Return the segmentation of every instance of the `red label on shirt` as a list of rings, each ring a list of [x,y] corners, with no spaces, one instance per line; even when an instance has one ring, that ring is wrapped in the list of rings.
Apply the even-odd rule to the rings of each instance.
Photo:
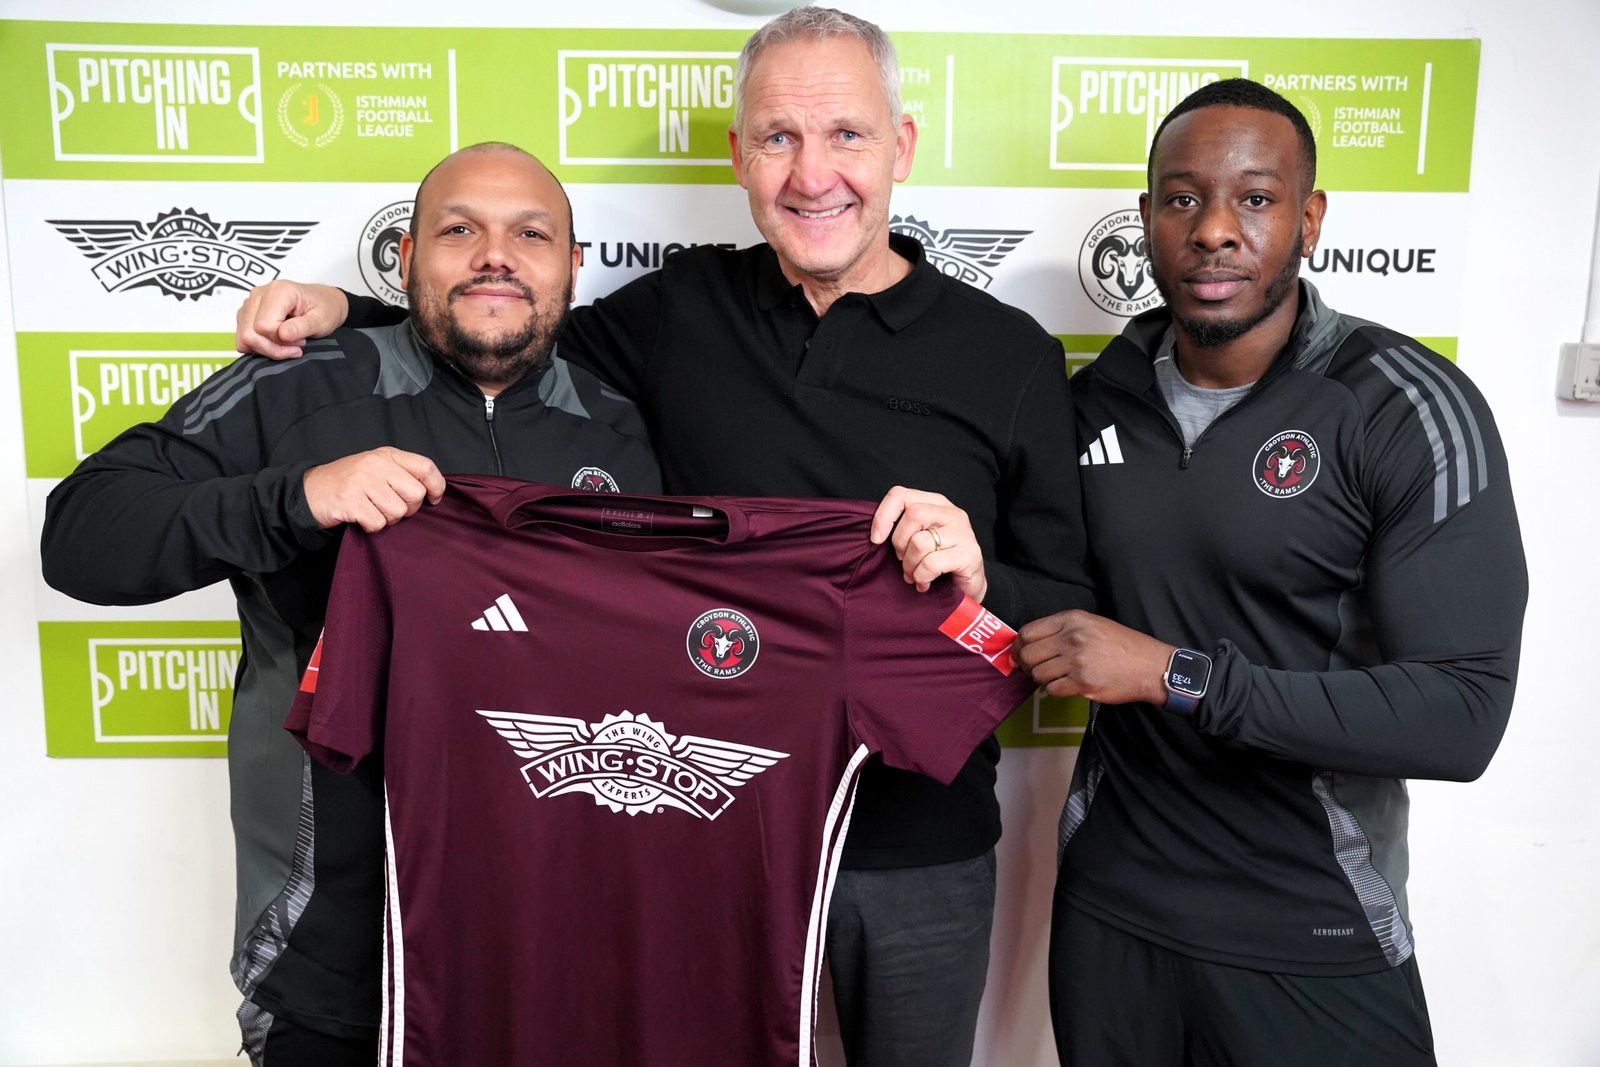
[[[302,678],[299,688],[302,693],[315,694],[320,667],[320,657],[322,649],[322,638],[320,637]]]
[[[1003,675],[1008,675],[1016,668],[1009,652],[1017,633],[1010,626],[969,597],[964,596],[961,603],[939,627],[940,631],[967,650],[983,657]]]

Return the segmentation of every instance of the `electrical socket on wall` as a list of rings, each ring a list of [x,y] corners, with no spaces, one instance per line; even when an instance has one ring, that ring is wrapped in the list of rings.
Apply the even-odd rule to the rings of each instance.
[[[1563,399],[1591,401],[1600,401],[1600,343],[1571,343],[1562,345],[1556,395]]]

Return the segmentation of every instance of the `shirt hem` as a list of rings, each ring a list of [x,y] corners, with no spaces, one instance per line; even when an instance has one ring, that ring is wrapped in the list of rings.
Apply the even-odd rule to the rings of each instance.
[[[1185,942],[1159,933],[1107,911],[1068,891],[1063,891],[1064,905],[1127,934],[1192,959],[1259,972],[1310,977],[1347,977],[1379,973],[1392,969],[1391,964],[1380,953],[1368,959],[1352,961],[1314,961],[1247,956]]]

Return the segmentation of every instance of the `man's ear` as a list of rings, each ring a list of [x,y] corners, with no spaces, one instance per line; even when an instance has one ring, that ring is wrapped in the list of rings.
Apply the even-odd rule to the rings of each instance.
[[[893,175],[895,182],[903,182],[909,177],[914,159],[918,136],[918,129],[912,115],[902,113],[897,120],[895,137],[896,155]]]
[[[1302,238],[1304,255],[1309,257],[1320,239],[1320,233],[1327,206],[1325,191],[1319,189],[1312,192],[1307,198],[1303,207],[1302,222]]]
[[[730,125],[728,129],[728,138],[732,165],[737,184],[743,188],[747,188],[745,180],[744,169],[740,144],[740,136],[736,126]]]

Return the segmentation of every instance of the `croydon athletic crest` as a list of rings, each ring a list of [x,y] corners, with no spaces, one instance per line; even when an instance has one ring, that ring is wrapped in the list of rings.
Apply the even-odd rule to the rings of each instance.
[[[759,651],[759,638],[755,627],[747,616],[730,608],[721,608],[708,611],[699,616],[690,627],[686,639],[689,656],[695,667],[708,676],[716,678],[729,678],[745,673],[753,664]]]
[[[598,492],[619,493],[620,489],[614,478],[603,469],[592,466],[586,466],[579,469],[574,475],[569,488]]]
[[[108,293],[153,286],[176,299],[201,299],[223,286],[247,290],[272,280],[280,273],[272,261],[282,259],[317,223],[254,221],[216,223],[206,213],[176,208],[147,223],[131,220],[46,220],[93,262],[92,272]]]
[[[408,200],[389,204],[374,214],[363,227],[357,250],[357,260],[362,278],[370,293],[390,304],[408,307],[408,298],[401,279],[400,243],[409,226],[414,204]]]
[[[592,795],[597,805],[632,816],[675,808],[712,821],[736,799],[731,791],[788,756],[784,753],[702,737],[672,735],[662,724],[625,710],[593,724],[574,718],[481,710],[477,712],[507,741],[518,756],[531,760],[520,769],[534,795],[542,799],[580,791]]]
[[[1133,317],[1161,303],[1150,268],[1142,224],[1138,210],[1128,209],[1107,215],[1092,226],[1080,249],[1078,266],[1081,285],[1091,300],[1108,313],[1123,317]]]
[[[982,288],[988,288],[994,277],[985,268],[995,267],[1033,231],[1029,230],[951,229],[940,232],[913,216],[896,216],[891,217],[889,225],[890,232],[913,237],[922,244],[928,262],[943,274]]]
[[[1313,438],[1301,431],[1285,431],[1272,437],[1259,449],[1255,459],[1253,474],[1257,487],[1267,495],[1277,498],[1293,497],[1310,487],[1320,469],[1320,452]]]

